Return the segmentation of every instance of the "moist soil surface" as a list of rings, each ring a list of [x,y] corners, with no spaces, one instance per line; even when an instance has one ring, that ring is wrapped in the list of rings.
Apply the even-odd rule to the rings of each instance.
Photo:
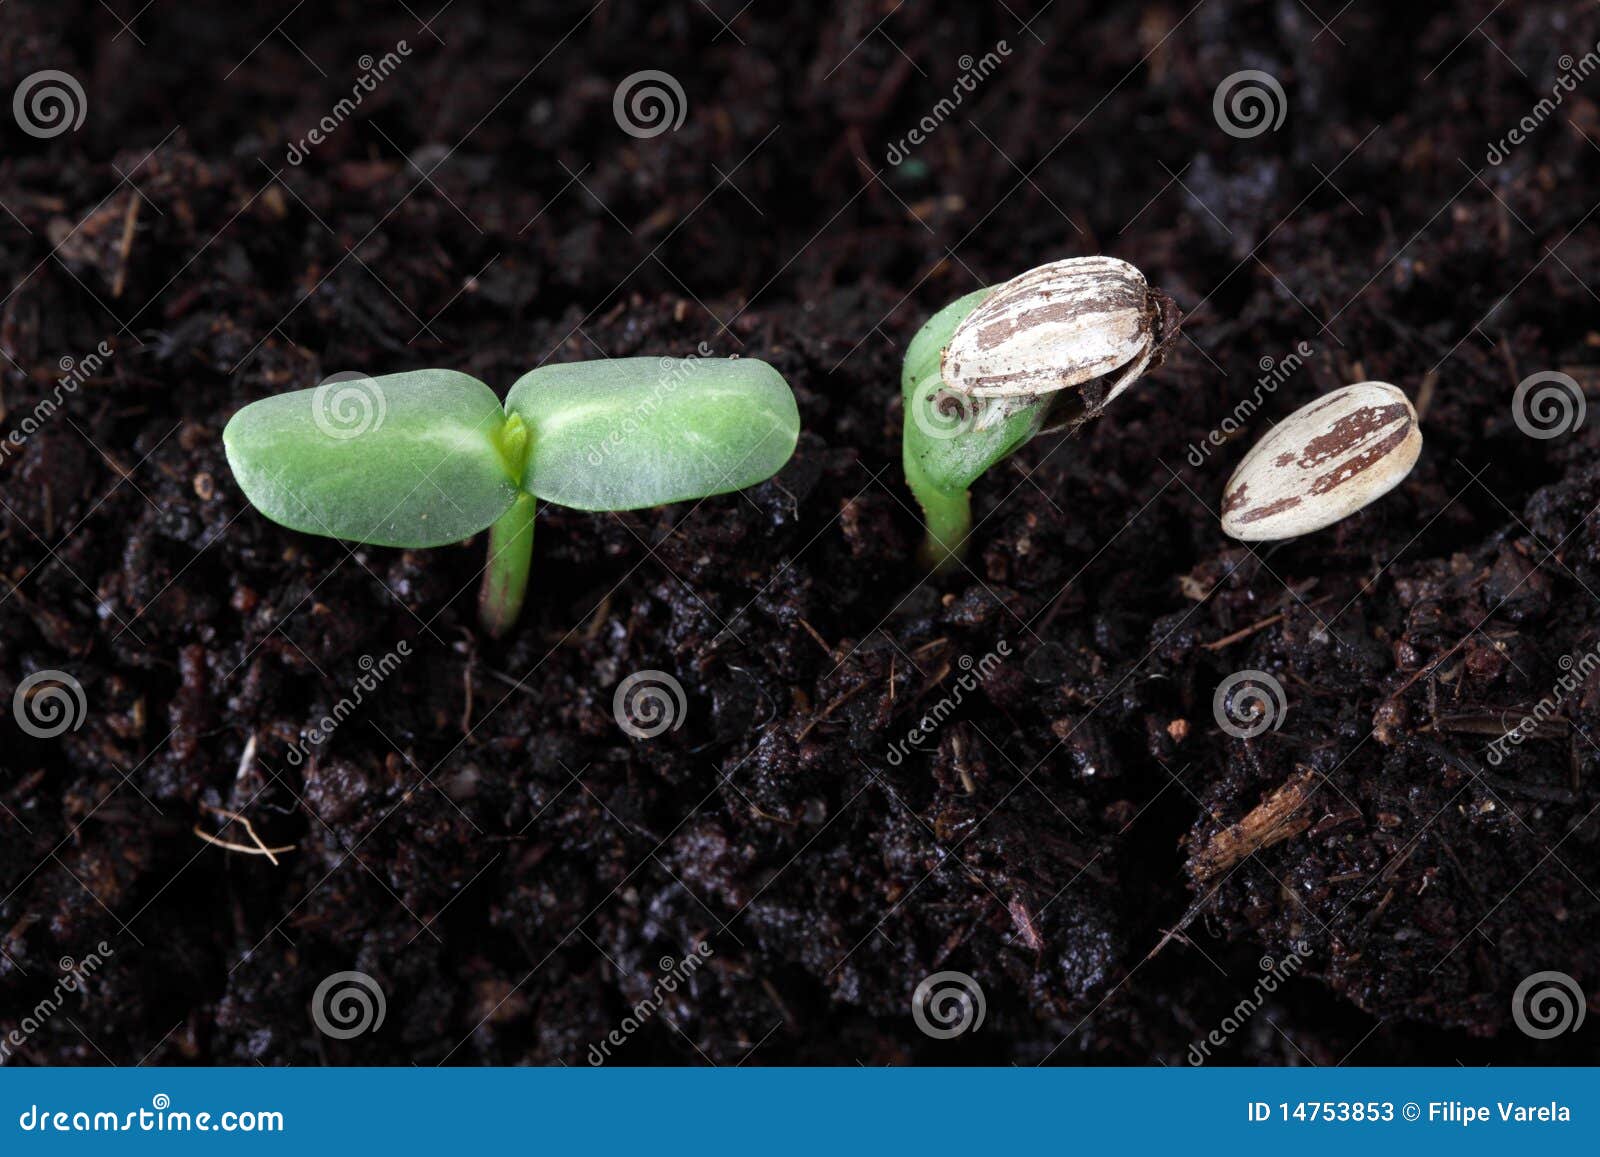
[[[1594,1028],[1538,1040],[1517,1028],[1513,990],[1552,969],[1600,993],[1600,684],[1589,676],[1600,634],[1600,422],[1537,439],[1518,422],[1517,383],[1540,371],[1598,384],[1600,81],[1582,74],[1600,19],[1565,2],[1449,6],[1313,3],[707,4],[451,5],[428,26],[398,5],[239,6],[121,6],[12,0],[0,25],[0,89],[58,68],[84,89],[84,123],[49,139],[0,123],[0,380],[8,441],[0,468],[0,698],[47,670],[82,687],[76,729],[40,738],[6,712],[0,768],[0,1021],[7,1063],[1164,1063],[1550,1063],[1594,1061]],[[365,548],[279,529],[245,503],[222,456],[220,430],[243,403],[345,373],[449,366],[503,389],[541,362],[696,351],[773,363],[797,393],[805,433],[787,469],[746,493],[620,516],[541,509],[531,601],[519,629],[495,642],[475,624],[483,541],[425,552]],[[962,568],[932,577],[914,561],[920,526],[900,472],[899,355],[932,309],[1047,260],[1105,252],[1135,262],[1186,314],[1164,362],[1074,438],[1041,437],[975,485],[975,544]],[[1321,392],[1368,378],[1398,383],[1422,414],[1423,456],[1398,490],[1326,532],[1253,549],[1221,535],[1216,510],[1231,467],[1270,425]],[[612,101],[625,76],[661,69],[684,90],[682,125],[649,138],[622,131]],[[912,994],[933,973],[963,972],[982,993],[983,1022],[947,1040],[919,1029]],[[312,1004],[326,977],[361,971],[383,992],[384,1021],[350,1037],[320,1031]],[[682,687],[672,729],[635,739],[613,715],[619,683],[650,670]],[[1238,71],[1268,73],[1282,122],[1226,133],[1212,97]],[[1259,733],[1243,739],[1220,727],[1213,696],[1237,672],[1270,675],[1283,699],[1223,701]],[[1541,722],[1490,759],[1489,743],[1544,700]],[[62,995],[63,968],[95,955],[94,974]]]

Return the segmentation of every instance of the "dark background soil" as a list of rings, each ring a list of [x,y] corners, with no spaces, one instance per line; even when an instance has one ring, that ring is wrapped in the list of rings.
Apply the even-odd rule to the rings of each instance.
[[[1600,636],[1600,421],[1542,442],[1513,425],[1511,391],[1529,373],[1562,368],[1592,389],[1599,379],[1600,78],[1585,82],[1499,166],[1484,155],[1600,37],[1600,14],[1576,3],[1187,2],[481,4],[339,3],[263,6],[9,0],[0,16],[0,96],[41,68],[71,72],[88,94],[81,130],[37,141],[0,115],[0,382],[8,432],[103,340],[115,355],[0,466],[0,699],[37,669],[69,671],[89,703],[81,729],[45,741],[0,727],[0,1029],[11,1029],[101,939],[115,955],[8,1063],[580,1063],[676,959],[704,938],[713,957],[616,1055],[637,1063],[1179,1063],[1300,942],[1305,963],[1213,1056],[1251,1064],[1593,1062],[1600,1024],[1542,1043],[1512,1025],[1511,992],[1526,974],[1558,969],[1600,994],[1599,687],[1566,699],[1558,726],[1489,767],[1482,721],[1531,707]],[[746,495],[615,517],[542,509],[530,611],[503,643],[475,629],[480,543],[422,553],[355,548],[278,529],[244,505],[221,455],[220,429],[242,403],[343,372],[453,366],[503,389],[541,361],[690,352],[700,343],[774,363],[797,391],[805,432],[792,465]],[[899,352],[933,308],[1048,259],[1103,252],[1134,261],[1190,315],[1166,362],[1074,441],[1042,438],[977,485],[978,542],[965,570],[930,581],[911,559],[919,528],[899,472]],[[1322,391],[1368,377],[1399,383],[1423,410],[1423,458],[1397,492],[1332,530],[1256,552],[1221,537],[1214,511],[1230,468],[1266,425]],[[1199,883],[1188,858],[1295,776],[1313,787],[1300,830]],[[313,1028],[311,993],[326,975],[354,968],[381,983],[388,1013],[380,1030],[339,1042]],[[949,1042],[923,1036],[909,1012],[916,983],[942,968],[971,974],[987,999],[983,1027]],[[641,68],[671,72],[688,97],[683,126],[649,141],[623,134],[611,113],[617,83]],[[1280,729],[1239,741],[1215,726],[1212,692],[1239,669],[1271,671],[1289,700]],[[636,741],[612,720],[614,687],[639,669],[671,672],[688,698],[681,729]],[[1268,71],[1287,94],[1285,123],[1249,140],[1220,131],[1211,95],[1239,69]],[[287,748],[401,640],[413,655],[299,768]],[[1316,351],[1228,444],[1194,467],[1187,453],[1302,340]],[[302,165],[285,154],[400,39],[412,54]],[[893,766],[890,748],[1002,640],[1012,654],[921,748]],[[1011,54],[899,168],[884,156],[1001,39]],[[249,843],[212,808],[244,813],[282,862],[208,846],[194,830]]]

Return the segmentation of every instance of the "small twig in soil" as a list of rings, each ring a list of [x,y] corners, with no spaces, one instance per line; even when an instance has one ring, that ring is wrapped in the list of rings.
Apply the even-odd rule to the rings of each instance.
[[[296,850],[296,846],[269,847],[259,837],[249,819],[242,814],[201,802],[202,809],[241,824],[254,843],[254,847],[225,840],[204,831],[198,823],[193,828],[194,834],[205,842],[228,850],[250,855],[265,855],[274,866],[280,865],[276,855]]]
[[[583,632],[581,638],[586,642],[592,642],[598,635],[609,615],[612,602],[612,595],[609,591],[601,601]]]
[[[802,617],[799,621],[802,627],[823,650],[830,660],[835,660],[836,656],[833,649],[813,626]]]
[[[486,673],[514,689],[531,696],[538,697],[538,693],[526,686],[525,679],[517,679],[505,673],[488,668],[485,668]]]
[[[1425,420],[1434,396],[1438,375],[1436,371],[1429,371],[1420,384],[1415,408],[1419,425]]]
[[[252,731],[243,750],[237,767],[235,780],[237,784],[241,782],[249,772],[253,764],[257,750],[257,737]]]
[[[848,702],[867,689],[870,684],[863,682],[832,701],[817,715],[811,719],[798,735],[796,741],[803,741],[815,727],[828,719],[836,709]]]
[[[1517,721],[1530,718],[1533,708],[1491,708],[1442,715],[1431,722],[1431,728],[1436,731],[1461,733],[1502,737],[1516,730],[1522,741],[1555,740],[1566,738],[1572,721],[1560,715],[1549,715],[1531,727],[1519,728]]]
[[[1256,851],[1297,835],[1310,825],[1311,820],[1305,808],[1315,788],[1317,776],[1313,769],[1301,768],[1240,820],[1218,832],[1190,858],[1188,866],[1193,879],[1203,884]]]
[[[793,1014],[781,998],[780,994],[767,978],[762,978],[761,983],[764,990],[783,1016],[783,1023],[793,1026],[797,1023]]]
[[[1362,922],[1363,929],[1370,929],[1376,922],[1393,899],[1396,893],[1395,888],[1391,886],[1377,905]]]
[[[1162,937],[1147,955],[1144,962],[1148,962],[1164,949],[1167,944],[1174,941],[1187,946],[1192,946],[1193,941],[1183,932],[1199,909],[1197,903],[1174,928],[1164,931]]]
[[[965,792],[969,797],[976,794],[977,787],[967,763],[967,740],[963,729],[958,726],[950,732],[950,745],[953,764],[962,782]]]
[[[111,292],[113,299],[121,298],[124,289],[130,252],[142,198],[136,192],[130,199],[128,210],[125,216],[119,249],[119,265],[113,281]]]
[[[1284,619],[1286,612],[1280,612],[1222,638],[1202,645],[1202,649],[1209,651],[1215,651],[1248,637]]]
[[[1038,931],[1032,915],[1029,911],[1026,902],[1018,896],[1009,902],[1008,909],[1019,934],[1028,947],[1036,952],[1043,948],[1044,942]]]

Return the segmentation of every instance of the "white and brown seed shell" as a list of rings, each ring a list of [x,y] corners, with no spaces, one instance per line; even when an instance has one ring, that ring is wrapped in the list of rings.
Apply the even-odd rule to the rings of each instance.
[[[1126,366],[1130,369],[1111,388],[1104,401],[1109,402],[1143,371],[1156,347],[1160,313],[1142,273],[1129,263],[1113,258],[1098,256],[1062,260],[1033,269],[1001,285],[957,327],[942,355],[941,377],[952,390],[978,398],[1032,397],[1076,386]]]
[[[1224,490],[1221,524],[1225,534],[1243,541],[1286,539],[1324,528],[1356,512],[1400,484],[1419,457],[1422,441],[1416,412],[1403,392],[1390,384],[1373,381],[1348,386],[1327,394],[1294,412],[1262,438],[1239,464]]]

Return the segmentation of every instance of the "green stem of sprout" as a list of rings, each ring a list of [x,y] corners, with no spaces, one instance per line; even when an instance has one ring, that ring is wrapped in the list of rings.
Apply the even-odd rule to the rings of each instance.
[[[954,567],[962,556],[972,527],[970,491],[964,487],[951,490],[939,487],[923,471],[917,456],[909,454],[905,457],[905,473],[909,488],[923,510],[926,532],[918,553],[919,563],[937,573],[943,573]]]
[[[923,510],[926,533],[918,555],[920,563],[937,573],[951,570],[964,555],[972,529],[970,486],[987,470],[1023,445],[1039,431],[1051,403],[1048,399],[1013,407],[1007,416],[978,427],[983,403],[953,395],[941,378],[942,353],[958,325],[993,291],[985,288],[966,295],[937,312],[914,337],[907,351],[902,371],[903,429],[903,469],[907,484]]]
[[[481,624],[491,637],[499,638],[517,622],[524,602],[531,568],[536,506],[536,501],[530,493],[522,492],[509,510],[492,524],[489,532],[488,561],[480,591],[479,610]]]
[[[529,429],[521,414],[512,413],[498,432],[497,446],[508,476],[518,490],[516,501],[490,527],[487,562],[480,590],[479,607],[480,625],[494,638],[500,637],[517,621],[525,598],[531,566],[536,502],[533,496],[521,488],[529,453]]]

